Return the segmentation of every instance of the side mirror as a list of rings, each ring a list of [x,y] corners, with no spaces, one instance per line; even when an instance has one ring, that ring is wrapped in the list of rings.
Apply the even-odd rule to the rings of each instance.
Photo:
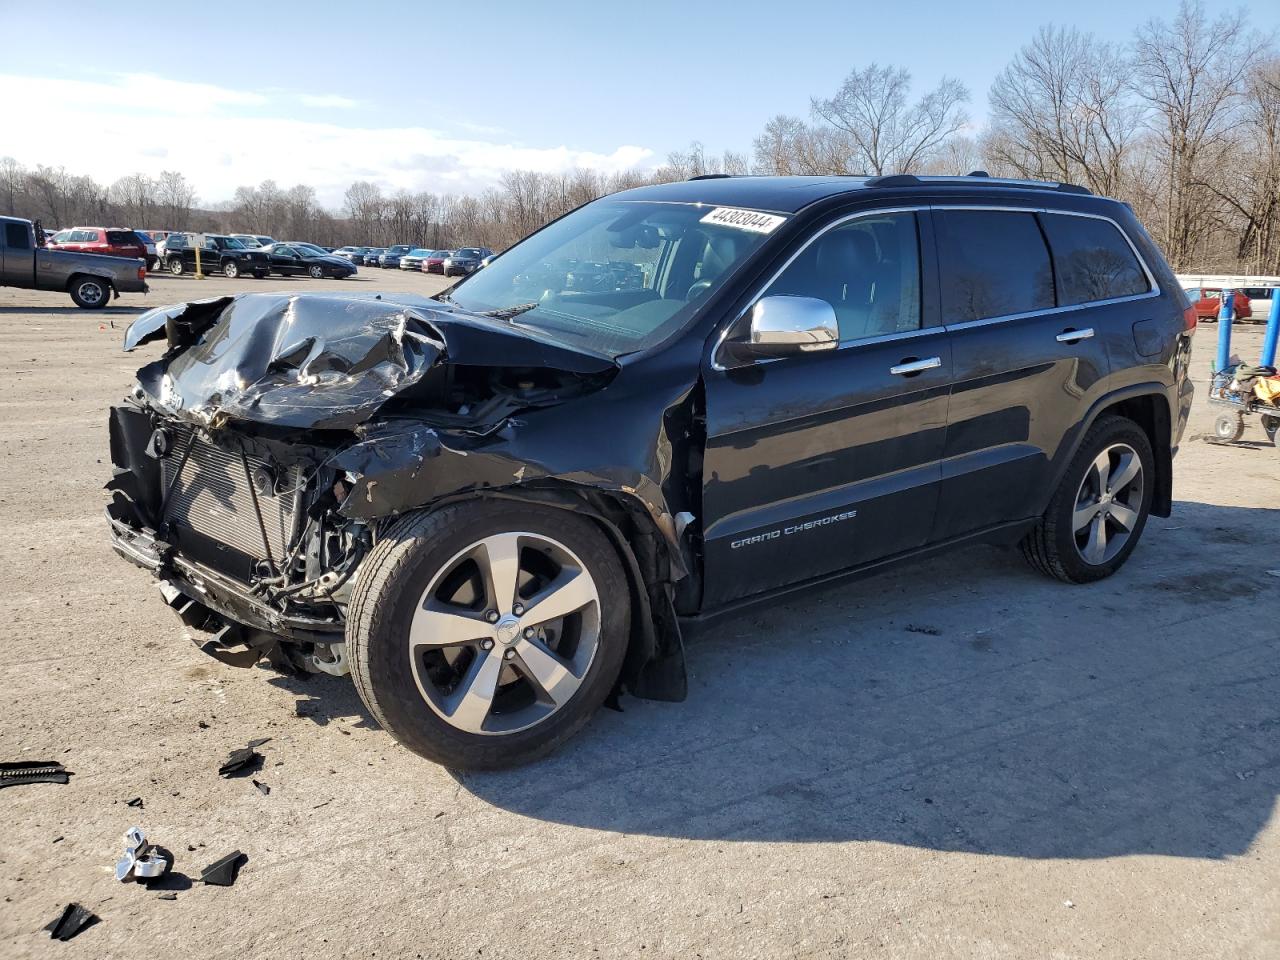
[[[768,296],[754,303],[749,316],[749,329],[746,339],[733,342],[734,354],[740,358],[776,358],[801,353],[835,349],[839,343],[838,323],[834,308],[826,301],[815,298],[796,296]]]

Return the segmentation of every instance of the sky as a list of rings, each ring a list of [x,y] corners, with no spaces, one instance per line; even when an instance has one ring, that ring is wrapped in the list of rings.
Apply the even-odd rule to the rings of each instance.
[[[71,1],[0,0],[0,23],[7,38],[0,64],[0,157],[64,168],[107,183],[128,173],[178,169],[192,182],[203,206],[228,201],[237,186],[274,178],[282,187],[310,183],[326,206],[339,209],[348,183],[365,178],[384,188],[479,193],[513,167],[554,172],[582,166],[605,171],[658,166],[669,153],[699,140],[712,155],[727,149],[746,152],[768,118],[780,113],[807,115],[810,96],[831,96],[849,70],[875,61],[908,67],[918,92],[951,75],[969,86],[974,131],[985,121],[987,90],[997,73],[1042,24],[1057,23],[1123,42],[1143,21],[1174,16],[1176,0],[1074,0],[1070,3],[912,2],[641,0],[623,3],[540,0],[392,4],[354,0],[225,0],[131,8]],[[1280,2],[1245,4],[1259,29],[1280,29]],[[1205,0],[1211,15],[1240,5]]]

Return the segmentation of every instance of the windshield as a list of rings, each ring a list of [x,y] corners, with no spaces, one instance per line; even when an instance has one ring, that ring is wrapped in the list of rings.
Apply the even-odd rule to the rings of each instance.
[[[626,201],[605,198],[583,207],[515,246],[485,269],[472,274],[451,291],[452,302],[472,312],[494,311],[537,302],[512,322],[542,330],[555,338],[613,356],[644,349],[661,341],[689,319],[701,299],[717,288],[784,218],[773,215],[693,204]]]

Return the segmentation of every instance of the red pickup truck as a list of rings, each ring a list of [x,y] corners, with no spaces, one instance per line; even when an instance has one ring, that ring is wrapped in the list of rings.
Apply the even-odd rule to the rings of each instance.
[[[49,248],[99,254],[104,255],[148,259],[148,254],[144,242],[133,230],[123,228],[78,227],[57,232],[48,242]]]

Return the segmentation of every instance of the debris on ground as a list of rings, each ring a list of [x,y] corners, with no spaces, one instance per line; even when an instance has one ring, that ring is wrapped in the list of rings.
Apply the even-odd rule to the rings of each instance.
[[[156,899],[170,901],[176,901],[177,897],[176,892],[169,892],[161,893]]]
[[[257,753],[256,748],[268,742],[271,738],[261,738],[249,742],[246,747],[233,750],[226,761],[219,768],[219,776],[228,777],[234,774],[256,771],[262,764],[263,758],[261,754]]]
[[[72,771],[65,770],[62,764],[54,761],[21,761],[0,763],[0,788],[16,785],[35,783],[54,783],[67,784]]]
[[[135,797],[125,802],[127,806],[141,809],[144,805],[144,800],[140,797]]]
[[[51,938],[62,941],[70,940],[80,932],[98,922],[99,918],[88,909],[77,903],[69,903],[62,911],[60,915],[43,928],[50,933]]]
[[[907,624],[904,629],[908,632],[923,634],[931,636],[940,636],[942,631],[936,627],[911,624]]]
[[[225,886],[230,886],[235,882],[239,869],[248,858],[241,852],[237,850],[204,868],[201,872],[200,878],[205,884]]]
[[[167,852],[146,840],[145,834],[137,827],[133,827],[125,833],[126,846],[124,855],[118,862],[115,869],[116,879],[122,882],[137,880],[147,881],[162,877],[172,865],[172,857]]]
[[[265,796],[270,794],[270,786],[255,779],[252,782],[253,786],[261,793]]]

